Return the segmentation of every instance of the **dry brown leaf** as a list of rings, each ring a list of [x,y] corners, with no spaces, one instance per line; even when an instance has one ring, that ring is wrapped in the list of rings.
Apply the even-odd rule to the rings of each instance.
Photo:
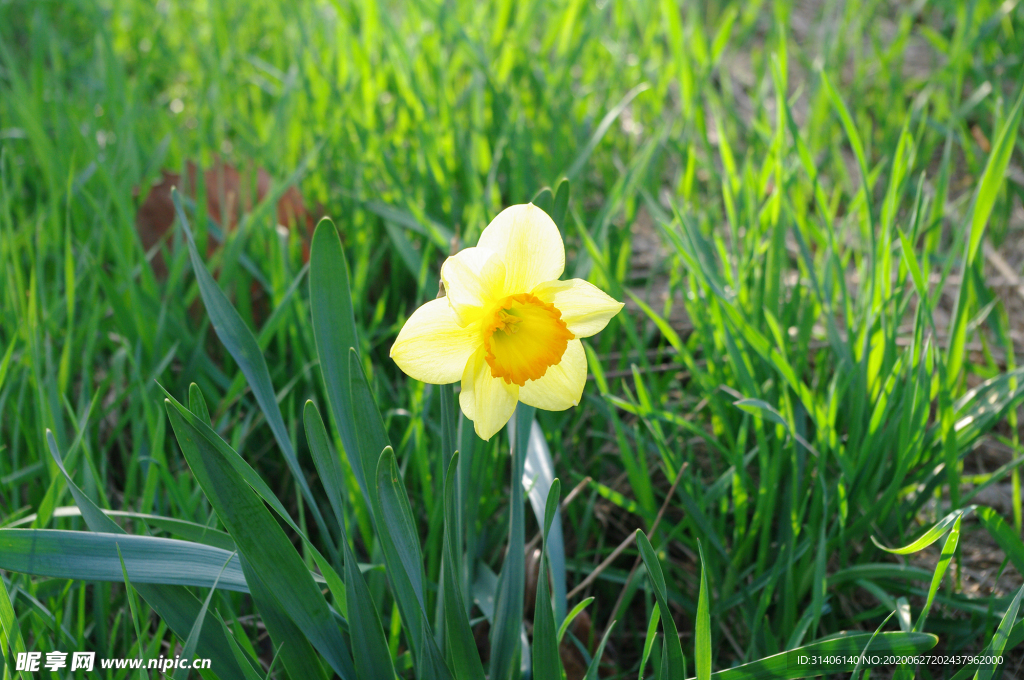
[[[209,217],[228,232],[235,229],[240,218],[268,195],[272,183],[270,175],[262,167],[255,171],[255,200],[253,200],[253,177],[251,165],[242,172],[232,165],[218,158],[212,167],[202,172],[202,178]],[[171,242],[167,237],[174,223],[175,212],[171,196],[171,187],[176,187],[185,195],[195,200],[199,169],[193,161],[187,161],[185,182],[180,174],[164,170],[159,182],[155,183],[137,209],[136,226],[143,248],[147,253],[165,238],[169,248]],[[292,232],[300,229],[304,244],[304,258],[308,262],[310,237],[315,221],[297,187],[293,186],[284,191],[277,204],[277,223]],[[151,261],[154,273],[162,280],[167,274],[167,267],[161,252],[157,250]],[[211,256],[220,245],[210,238],[207,255]]]

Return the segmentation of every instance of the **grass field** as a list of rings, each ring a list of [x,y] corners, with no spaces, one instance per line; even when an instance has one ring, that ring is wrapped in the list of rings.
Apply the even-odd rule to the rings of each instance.
[[[857,654],[864,650],[1003,654],[1004,665],[877,665],[872,677],[1022,677],[1024,632],[1020,406],[1024,398],[1024,245],[1024,9],[1014,0],[887,2],[454,1],[273,3],[0,1],[0,570],[3,678],[18,676],[17,651],[94,650],[99,657],[212,657],[211,678],[281,677],[566,678],[800,678],[826,672],[772,654]],[[566,243],[566,278],[585,278],[627,305],[603,332],[585,341],[590,373],[581,405],[560,413],[520,408],[506,432],[483,442],[454,408],[454,390],[408,379],[388,356],[397,333],[417,306],[437,296],[440,265],[453,249],[470,246],[503,207],[532,201],[552,215]],[[145,248],[146,196],[179,183],[174,228]],[[190,166],[240,168],[238,183],[188,181]],[[255,167],[267,173],[261,201],[238,199],[256,191]],[[96,669],[114,680],[137,672]],[[869,672],[841,663],[834,673]]]

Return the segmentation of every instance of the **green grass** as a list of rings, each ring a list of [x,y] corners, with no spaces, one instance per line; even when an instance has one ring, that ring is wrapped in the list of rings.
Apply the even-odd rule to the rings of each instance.
[[[478,675],[468,630],[485,609],[456,610],[498,587],[508,608],[521,592],[521,544],[540,531],[547,486],[530,513],[509,489],[509,469],[543,447],[475,440],[470,426],[452,431],[452,393],[405,379],[386,355],[399,327],[417,305],[436,296],[438,271],[454,236],[467,246],[505,205],[533,200],[555,214],[567,244],[567,275],[587,278],[629,305],[587,348],[592,376],[579,409],[536,414],[564,494],[583,483],[543,542],[553,572],[554,620],[524,612],[542,641],[531,657],[551,667],[551,636],[571,607],[589,595],[595,645],[606,630],[617,677],[681,675],[674,647],[647,632],[678,628],[685,671],[699,677],[804,645],[858,651],[893,610],[899,611],[872,645],[913,644],[956,650],[1024,639],[1013,592],[962,589],[963,542],[985,532],[1007,555],[1001,571],[1024,575],[1017,410],[1024,393],[1008,312],[988,284],[985,250],[1020,238],[1021,101],[1024,12],[1014,3],[690,3],[482,2],[348,3],[5,3],[0,15],[0,525],[117,532],[97,508],[125,511],[111,518],[129,533],[187,539],[205,568],[189,593],[124,577],[146,567],[145,548],[122,543],[96,560],[107,581],[31,576],[30,549],[5,542],[3,582],[14,612],[1,611],[6,675],[15,671],[7,649],[94,649],[102,656],[157,655],[185,642],[216,578],[197,642],[268,663],[285,638],[273,674],[312,675],[347,666],[333,640],[352,646],[361,675],[392,666],[406,677],[446,662],[458,678]],[[164,280],[155,278],[135,231],[135,205],[161,173],[218,157],[267,168],[277,193],[293,184],[335,221],[347,256],[348,280],[320,234],[307,270],[301,240],[278,237],[273,200],[254,208],[210,259],[203,245],[220,232],[201,206],[184,205],[199,247],[191,256],[179,218]],[[945,546],[937,568],[880,549],[909,544],[952,511],[969,507],[979,484],[1008,481],[1015,501],[1010,515],[979,507],[928,535]],[[1015,453],[995,474],[966,474],[974,452],[996,438]],[[515,624],[504,631],[479,673],[515,665]],[[278,607],[267,574],[286,568],[298,590]],[[360,636],[333,624],[321,600],[343,616],[361,602]],[[161,592],[183,607],[176,615],[151,616]],[[767,662],[736,677],[781,677],[785,668]],[[246,512],[258,514],[270,547],[253,540]],[[561,597],[597,570],[598,576],[565,604]],[[225,468],[237,451],[254,472]],[[187,429],[207,448],[178,444]],[[164,410],[164,391],[186,407]],[[649,626],[657,602],[663,628]],[[438,632],[436,650],[421,633]]]

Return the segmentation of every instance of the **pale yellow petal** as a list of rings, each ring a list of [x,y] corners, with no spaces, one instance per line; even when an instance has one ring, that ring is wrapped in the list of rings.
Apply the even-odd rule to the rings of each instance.
[[[403,327],[389,354],[402,371],[418,381],[435,384],[446,384],[459,381],[471,356],[483,344],[480,323],[459,327],[447,301],[442,298],[428,302],[416,310]]]
[[[578,338],[589,337],[603,330],[609,320],[622,309],[624,304],[615,300],[595,286],[581,279],[574,279],[565,281],[549,281],[541,284],[532,290],[532,294],[559,310],[569,330]]]
[[[560,362],[548,368],[544,376],[536,380],[528,381],[519,391],[519,398],[522,402],[540,409],[555,411],[560,411],[579,404],[587,377],[587,359],[581,342],[577,339],[569,342]]]
[[[456,320],[459,325],[468,325],[479,318],[487,304],[503,296],[504,284],[506,271],[501,257],[493,251],[478,247],[467,248],[448,258],[441,267],[441,274],[449,304],[456,315]]]
[[[563,241],[556,225],[544,211],[532,204],[510,206],[494,218],[481,235],[478,246],[498,253],[506,267],[505,290],[506,295],[530,292],[537,284],[559,278],[564,270],[565,257]]]
[[[482,349],[474,354],[466,366],[462,376],[461,391],[459,397],[461,408],[466,417],[473,421],[475,431],[481,439],[488,440],[508,422],[517,404],[519,395],[519,386],[515,384],[507,384],[504,380],[492,377],[489,367],[484,358],[486,352]]]

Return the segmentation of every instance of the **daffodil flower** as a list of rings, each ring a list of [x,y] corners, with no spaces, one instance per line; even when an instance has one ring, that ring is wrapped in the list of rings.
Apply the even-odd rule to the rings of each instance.
[[[544,211],[532,204],[507,207],[483,231],[476,247],[467,248],[446,259],[440,271],[446,295],[418,308],[403,327],[389,354],[408,376],[427,383],[446,384],[461,381],[460,406],[480,437],[487,440],[506,424],[519,401],[541,409],[559,411],[579,403],[587,376],[587,359],[580,339],[599,333],[623,305],[583,279],[558,280],[564,269],[564,246],[556,225]]]

